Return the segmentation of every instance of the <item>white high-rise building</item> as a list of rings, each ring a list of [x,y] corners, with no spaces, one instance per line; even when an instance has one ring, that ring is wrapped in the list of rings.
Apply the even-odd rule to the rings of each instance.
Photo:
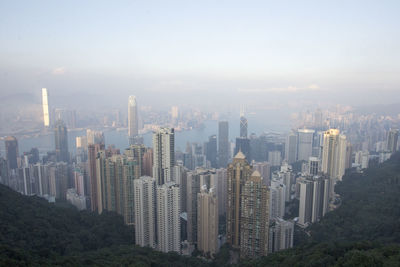
[[[338,180],[342,180],[342,178],[345,172],[346,162],[346,151],[347,143],[345,135],[341,135],[338,129],[331,129],[326,131],[324,135],[323,151],[322,156],[322,172],[328,175],[331,181],[331,198],[334,193],[334,186]]]
[[[155,178],[144,176],[139,179],[134,179],[134,192],[135,230],[135,244],[142,246],[148,246],[152,248],[157,248],[156,231],[156,190]]]
[[[160,128],[159,131],[153,133],[153,175],[158,185],[161,185],[165,183],[173,180],[173,173],[175,162],[174,137],[174,128]]]
[[[175,251],[179,253],[181,252],[180,245],[181,245],[180,208],[180,192],[179,185],[172,182],[169,182],[157,187],[157,228],[158,246],[158,250],[166,253],[170,251]]]
[[[276,218],[272,220],[271,219],[270,226],[271,224],[269,231],[269,253],[272,253],[281,250],[287,249],[293,247],[294,225],[295,224],[291,221],[287,221],[280,218]]]
[[[355,152],[355,160],[354,164],[358,166],[362,169],[368,168],[369,158],[369,152],[367,151],[359,151]]]
[[[132,95],[130,97],[129,95],[128,106],[128,133],[130,144],[133,144],[134,140],[134,138],[138,136],[138,119],[137,108],[136,97]]]
[[[274,218],[278,217],[283,218],[285,213],[286,188],[286,186],[284,185],[282,180],[273,178],[271,182],[270,193],[270,218]]]
[[[43,115],[43,119],[44,125],[45,127],[49,127],[50,125],[49,105],[48,102],[48,92],[46,88],[42,88],[42,97]]]
[[[297,151],[297,160],[299,161],[301,160],[308,161],[309,157],[312,156],[313,146],[313,140],[314,132],[316,131],[309,129],[298,129],[298,135],[297,142],[298,140]]]

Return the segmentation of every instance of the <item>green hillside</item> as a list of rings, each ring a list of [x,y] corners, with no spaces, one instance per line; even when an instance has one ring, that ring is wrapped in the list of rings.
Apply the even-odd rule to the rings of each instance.
[[[84,211],[80,212],[73,208],[51,204],[40,198],[23,196],[3,186],[0,186],[0,266],[54,265],[73,266],[91,265],[104,266],[222,266],[227,264],[229,254],[225,248],[214,262],[206,262],[194,257],[184,257],[174,253],[165,254],[148,248],[141,248],[133,245],[133,230],[123,224],[123,218],[114,213],[106,212],[100,215]],[[362,174],[354,173],[346,174],[342,182],[337,185],[337,191],[341,196],[342,202],[339,208],[327,214],[320,223],[314,224],[306,230],[309,237],[301,244],[294,248],[259,259],[242,261],[239,265],[250,266],[400,266],[400,153],[397,153],[388,161],[378,166],[371,167]]]

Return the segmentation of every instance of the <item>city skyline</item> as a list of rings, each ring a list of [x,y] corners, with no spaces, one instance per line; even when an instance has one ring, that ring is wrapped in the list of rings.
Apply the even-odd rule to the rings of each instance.
[[[400,2],[392,0],[316,1],[229,0],[179,1],[109,1],[99,0],[58,2],[42,0],[0,1],[0,207],[1,265],[97,265],[240,266],[397,265],[400,255],[398,197],[399,193],[400,151],[399,133],[400,125]]]

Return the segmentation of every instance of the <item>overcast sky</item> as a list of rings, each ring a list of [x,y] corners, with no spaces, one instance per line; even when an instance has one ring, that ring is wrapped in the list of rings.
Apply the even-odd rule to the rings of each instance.
[[[125,103],[129,94],[137,95],[142,104],[150,105],[156,96],[161,96],[172,105],[183,102],[205,101],[215,95],[215,102],[221,101],[229,95],[238,100],[254,101],[262,99],[269,103],[286,99],[293,101],[367,104],[400,102],[400,1],[232,1],[184,1],[33,1],[1,0],[0,5],[0,97],[18,93],[29,93],[35,95],[38,102],[41,87],[47,87],[58,103],[81,92],[84,100],[97,95],[103,101],[114,101],[109,97],[114,95],[115,103]]]

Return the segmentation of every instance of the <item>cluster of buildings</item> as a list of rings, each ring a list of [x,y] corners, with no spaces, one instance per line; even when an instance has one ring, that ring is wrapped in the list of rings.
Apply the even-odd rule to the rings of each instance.
[[[74,158],[68,151],[67,127],[61,119],[51,124],[48,114],[47,90],[43,100],[44,125],[54,129],[54,151],[39,159],[39,150],[33,149],[20,157],[17,138],[6,137],[6,158],[0,158],[0,182],[26,195],[39,195],[51,201],[68,201],[80,210],[87,209],[100,214],[105,210],[115,212],[123,216],[125,223],[134,228],[135,241],[137,245],[146,246],[165,252],[173,251],[189,255],[195,250],[211,256],[217,253],[221,245],[226,242],[244,258],[254,258],[292,247],[295,224],[304,227],[318,221],[338,204],[339,197],[334,190],[335,184],[340,181],[348,168],[354,167],[361,171],[374,159],[383,160],[387,158],[366,150],[355,151],[347,136],[337,129],[322,130],[323,123],[314,129],[303,127],[284,136],[278,134],[248,135],[248,121],[242,111],[240,117],[240,133],[233,145],[229,138],[229,125],[227,121],[219,121],[218,134],[210,136],[205,144],[193,143],[188,145],[185,152],[175,151],[175,128],[161,127],[154,131],[152,148],[146,147],[139,133],[137,105],[135,96],[130,96],[128,102],[128,127],[129,147],[122,151],[111,146],[106,148],[103,132],[87,130],[86,136],[77,137]],[[397,150],[398,130],[389,129],[383,149],[389,155]],[[293,215],[288,209],[298,201],[298,215]],[[178,111],[175,107],[171,112],[177,120]],[[300,166],[296,171],[294,165]]]

